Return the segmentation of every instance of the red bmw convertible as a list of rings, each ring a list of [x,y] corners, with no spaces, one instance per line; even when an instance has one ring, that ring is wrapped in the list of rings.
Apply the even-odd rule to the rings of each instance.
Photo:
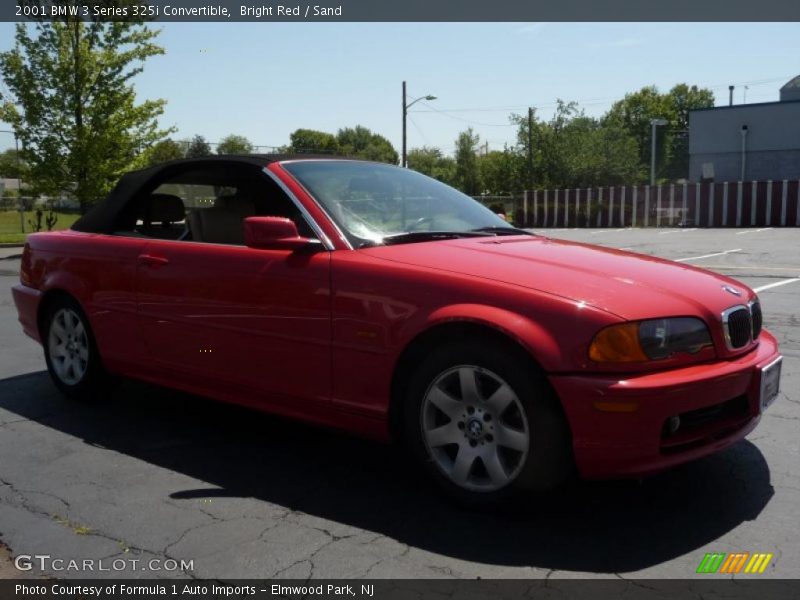
[[[550,239],[515,228],[472,199],[443,184],[407,169],[361,161],[314,157],[242,156],[177,161],[125,175],[107,199],[65,231],[30,235],[22,257],[21,282],[12,290],[24,332],[42,343],[54,385],[71,398],[103,395],[118,376],[131,377],[384,440],[403,440],[438,484],[464,501],[494,502],[522,489],[546,490],[576,472],[584,478],[640,477],[718,451],[748,435],[778,392],[781,362],[775,338],[762,328],[761,307],[754,292],[735,280],[687,265],[616,250]]]

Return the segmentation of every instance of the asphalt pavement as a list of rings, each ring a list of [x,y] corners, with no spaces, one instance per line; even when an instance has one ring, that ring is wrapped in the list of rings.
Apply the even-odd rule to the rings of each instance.
[[[595,243],[678,260],[727,274],[760,291],[766,325],[779,339],[784,357],[781,395],[749,438],[721,453],[644,480],[576,484],[552,498],[493,513],[466,511],[441,498],[394,448],[136,382],[125,382],[110,402],[90,406],[63,400],[47,377],[41,348],[21,333],[9,290],[18,277],[19,249],[0,248],[0,538],[14,557],[48,555],[24,574],[66,577],[332,578],[523,578],[570,577],[692,578],[706,552],[765,552],[775,554],[762,577],[800,578],[800,539],[795,532],[800,518],[800,229],[703,230],[702,229],[543,230],[549,236]],[[94,571],[70,569],[70,560],[93,561]],[[14,573],[6,563],[0,574]]]

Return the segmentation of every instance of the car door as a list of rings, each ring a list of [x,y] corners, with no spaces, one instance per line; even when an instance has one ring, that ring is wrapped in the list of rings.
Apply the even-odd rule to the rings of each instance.
[[[151,239],[138,257],[137,278],[137,297],[139,318],[148,352],[159,369],[180,378],[198,392],[241,395],[243,401],[250,397],[263,398],[265,402],[286,400],[329,401],[331,390],[331,338],[330,253],[325,249],[278,250],[254,249],[236,243],[228,244],[195,240]],[[276,212],[282,216],[287,208],[266,206],[260,213]]]

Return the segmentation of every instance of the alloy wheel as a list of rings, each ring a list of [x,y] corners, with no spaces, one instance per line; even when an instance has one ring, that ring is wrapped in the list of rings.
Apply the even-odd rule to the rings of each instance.
[[[423,437],[430,456],[441,471],[455,484],[465,489],[488,492],[499,490],[512,482],[518,475],[526,461],[530,439],[528,423],[524,408],[511,386],[495,373],[475,365],[461,365],[447,370],[437,376],[427,390],[422,406],[421,423]]]
[[[88,368],[89,360],[89,342],[86,330],[80,316],[73,310],[69,308],[62,308],[55,313],[50,325],[48,337],[48,350],[54,372],[61,382],[67,385],[75,385],[82,380]]]

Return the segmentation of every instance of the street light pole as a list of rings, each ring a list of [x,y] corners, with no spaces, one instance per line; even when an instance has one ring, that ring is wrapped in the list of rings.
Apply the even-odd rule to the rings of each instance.
[[[422,100],[436,100],[436,96],[428,95],[417,98],[409,103],[407,102],[406,81],[402,81],[402,151],[401,166],[406,169],[407,165],[407,117],[408,109],[416,103]]]
[[[529,193],[532,193],[534,181],[534,171],[533,148],[533,123],[534,109],[530,106],[528,109],[528,187]]]
[[[651,170],[650,185],[655,186],[656,158],[656,127],[667,125],[667,120],[662,118],[653,118],[651,121]]]
[[[406,81],[402,81],[402,159],[401,166],[406,169],[407,166],[407,122]]]

